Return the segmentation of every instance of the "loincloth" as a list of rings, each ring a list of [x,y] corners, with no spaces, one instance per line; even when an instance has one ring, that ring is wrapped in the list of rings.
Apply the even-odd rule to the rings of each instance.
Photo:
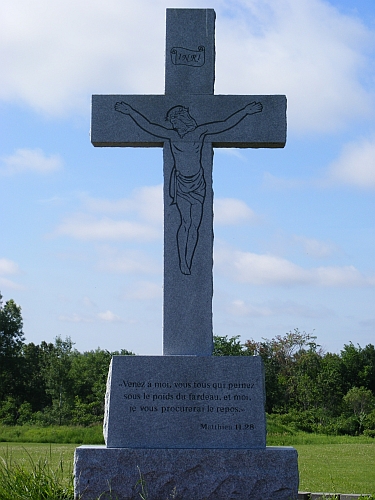
[[[203,204],[206,192],[206,185],[204,177],[204,173],[202,167],[194,176],[184,176],[174,167],[171,173],[169,189],[169,193],[172,200],[171,204],[177,204],[177,196],[179,196],[192,204],[198,202]]]

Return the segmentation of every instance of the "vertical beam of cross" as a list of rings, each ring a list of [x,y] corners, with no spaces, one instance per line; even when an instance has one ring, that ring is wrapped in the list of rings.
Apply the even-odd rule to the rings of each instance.
[[[170,182],[175,159],[171,156],[170,144],[164,144],[164,311],[163,354],[179,354],[208,355],[212,354],[213,337],[212,316],[213,274],[213,208],[212,175],[213,153],[210,143],[203,145],[202,155],[203,175],[206,189],[194,189],[189,193],[183,194],[182,190],[189,191],[189,187],[183,188],[189,182],[180,178],[176,203],[171,205]],[[166,28],[165,94],[173,98],[177,105],[183,105],[190,101],[191,96],[206,95],[213,95],[215,74],[215,13],[213,9],[167,9]],[[196,243],[194,251],[188,248]],[[181,254],[190,252],[187,258]],[[195,162],[191,154],[190,162]],[[179,254],[175,253],[177,244]]]

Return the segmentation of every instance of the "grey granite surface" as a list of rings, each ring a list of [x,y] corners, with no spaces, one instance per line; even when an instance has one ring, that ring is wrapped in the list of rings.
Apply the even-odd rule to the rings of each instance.
[[[284,147],[286,139],[286,97],[281,95],[214,95],[215,65],[215,13],[213,9],[167,9],[166,22],[165,95],[93,95],[92,102],[91,142],[97,147],[164,147],[164,278],[163,353],[167,355],[189,355],[208,356],[212,354],[213,238],[213,201],[212,180],[213,148],[271,148]]]
[[[264,406],[265,402],[263,365],[260,357],[243,356],[239,357],[154,356],[114,356],[111,365],[107,389],[104,432],[107,447],[152,448],[257,448],[266,446],[266,427]]]
[[[139,500],[142,491],[140,482],[141,478],[149,500],[292,500],[297,498],[298,480],[297,453],[295,449],[284,447],[244,450],[217,450],[205,449],[197,450],[175,449],[171,450],[145,449],[128,449],[80,446],[75,453],[75,485],[76,499],[87,500],[96,500],[100,494],[102,500]]]

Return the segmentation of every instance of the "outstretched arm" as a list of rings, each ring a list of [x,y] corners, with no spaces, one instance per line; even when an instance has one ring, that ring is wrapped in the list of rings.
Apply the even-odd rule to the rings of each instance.
[[[135,123],[143,130],[153,135],[161,138],[170,139],[174,131],[173,130],[151,122],[143,115],[133,108],[128,104],[122,101],[123,102],[116,102],[115,106],[115,110],[123,114],[130,116]]]
[[[260,102],[253,101],[247,105],[243,108],[234,113],[224,120],[222,121],[213,122],[202,125],[201,127],[205,127],[207,131],[205,134],[216,134],[230,129],[234,127],[242,121],[246,116],[262,112],[263,106]]]

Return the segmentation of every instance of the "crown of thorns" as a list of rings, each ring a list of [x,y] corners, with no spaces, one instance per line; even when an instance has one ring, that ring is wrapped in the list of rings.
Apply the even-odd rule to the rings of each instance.
[[[189,108],[180,105],[172,108],[168,111],[165,119],[168,121],[169,120],[172,118],[173,118],[182,114],[188,114],[189,116]]]

